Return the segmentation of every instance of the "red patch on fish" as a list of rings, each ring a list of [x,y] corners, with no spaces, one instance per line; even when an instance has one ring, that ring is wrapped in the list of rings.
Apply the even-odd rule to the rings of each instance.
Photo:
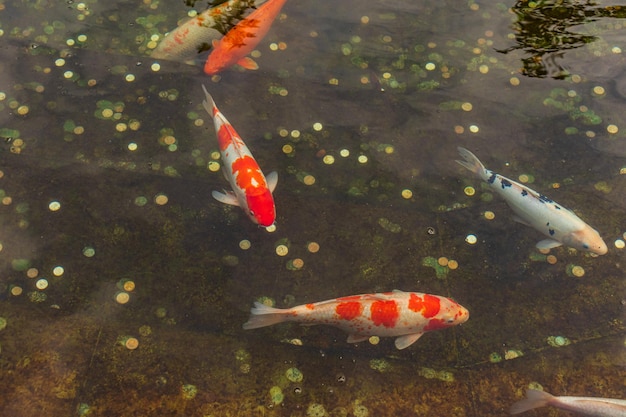
[[[351,301],[349,302],[343,302],[338,304],[335,309],[336,314],[342,319],[347,320],[351,320],[361,315],[363,310],[363,306],[360,302],[356,301]]]
[[[446,320],[442,319],[431,319],[428,324],[424,327],[424,331],[428,331],[441,329],[445,328],[450,327]]]
[[[239,158],[233,162],[231,167],[233,175],[236,180],[239,187],[247,192],[251,188],[261,188],[259,187],[268,188],[264,177],[256,161],[251,156],[244,156]]]
[[[396,323],[399,316],[398,306],[396,302],[392,300],[390,301],[376,301],[372,303],[370,310],[370,316],[373,323],[378,326],[382,325],[389,328],[394,327]]]
[[[425,318],[429,318],[433,317],[439,313],[440,309],[440,299],[436,297],[429,294],[424,294],[423,298],[414,293],[411,293],[409,300],[408,308],[415,312],[421,312]]]

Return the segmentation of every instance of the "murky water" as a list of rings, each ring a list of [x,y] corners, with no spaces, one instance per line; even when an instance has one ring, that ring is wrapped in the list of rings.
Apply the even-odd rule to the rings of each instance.
[[[0,335],[1,416],[135,415],[246,416],[252,415],[319,416],[411,415],[502,416],[527,387],[539,384],[554,394],[624,398],[625,356],[623,239],[626,231],[626,150],[623,19],[608,3],[563,3],[558,10],[526,3],[377,1],[337,2],[289,1],[258,50],[259,71],[228,70],[211,79],[197,66],[149,59],[151,36],[171,31],[190,9],[181,2],[147,1],[139,2],[84,2],[6,1],[0,7],[0,133],[3,139],[0,150],[0,316],[7,322]],[[470,310],[471,319],[461,326],[428,334],[406,350],[397,351],[391,338],[351,345],[338,329],[284,324],[257,330],[241,330],[254,301],[266,296],[280,308],[352,294],[388,291],[397,289],[451,296]],[[542,234],[512,221],[506,203],[455,162],[457,145],[471,149],[492,170],[527,184],[575,211],[602,234],[610,251],[599,258],[560,246],[548,258],[534,247]],[[251,223],[240,209],[219,204],[209,193],[228,187],[220,171],[212,122],[201,107],[203,82],[266,171],[278,170],[277,230],[271,234]],[[285,257],[275,254],[280,244],[289,247]],[[317,252],[308,251],[310,241],[320,244]]]

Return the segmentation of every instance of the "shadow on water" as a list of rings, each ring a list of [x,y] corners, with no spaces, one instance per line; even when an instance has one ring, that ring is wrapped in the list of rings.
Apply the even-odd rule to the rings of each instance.
[[[72,7],[8,2],[0,17],[4,31],[0,60],[0,314],[7,326],[0,331],[1,416],[129,415],[426,415],[481,416],[502,415],[527,387],[541,385],[555,394],[619,397],[623,389],[625,284],[621,248],[626,190],[623,113],[623,57],[601,41],[614,38],[584,7],[561,10],[553,18],[566,16],[594,33],[595,41],[578,45],[563,57],[581,78],[517,77],[518,58],[496,52],[493,46],[506,44],[511,12],[494,3],[460,5],[449,2],[341,2],[333,9],[305,0],[288,3],[260,49],[259,72],[228,70],[211,80],[195,66],[163,61],[158,66],[147,56],[150,36],[170,30],[187,11],[182,2],[172,11],[156,2],[72,3]],[[341,331],[330,327],[285,325],[242,331],[253,301],[264,298],[284,307],[354,294],[396,289],[451,296],[470,310],[471,319],[461,326],[427,334],[408,350],[396,351],[390,338],[350,345]],[[472,149],[491,170],[522,181],[574,210],[600,231],[610,248],[608,254],[597,258],[562,247],[551,250],[554,260],[534,249],[540,233],[511,221],[508,206],[455,162],[457,145]],[[244,138],[264,170],[279,172],[277,230],[271,234],[253,225],[239,208],[220,205],[209,194],[228,186],[220,173],[213,125],[201,106],[203,82],[224,114]],[[523,42],[548,49],[539,39],[562,36],[569,26],[564,23],[550,36],[552,26],[537,24]],[[69,48],[66,41],[87,33],[79,45]],[[279,243],[288,247],[287,256],[276,255]],[[308,251],[309,242],[319,243],[319,252]]]

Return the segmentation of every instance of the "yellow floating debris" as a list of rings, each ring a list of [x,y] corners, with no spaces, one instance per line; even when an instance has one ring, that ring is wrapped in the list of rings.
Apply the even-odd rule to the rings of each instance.
[[[279,256],[285,256],[288,254],[288,250],[289,251],[287,246],[280,244],[282,245],[278,245],[275,250],[276,250],[276,254]]]
[[[128,293],[126,292],[119,292],[115,294],[115,301],[120,304],[127,304],[130,299],[130,297]]]
[[[138,348],[139,343],[138,339],[133,337],[130,337],[126,339],[125,343],[125,347],[130,350],[134,350]]]
[[[311,253],[316,253],[319,251],[320,247],[320,245],[316,242],[309,242],[307,246],[307,250]]]

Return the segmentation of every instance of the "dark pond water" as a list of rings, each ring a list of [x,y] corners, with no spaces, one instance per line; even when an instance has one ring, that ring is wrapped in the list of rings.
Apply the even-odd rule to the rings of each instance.
[[[626,231],[626,90],[624,21],[619,6],[605,2],[518,3],[390,0],[328,1],[289,0],[257,50],[258,71],[230,68],[211,78],[197,65],[150,59],[157,41],[191,10],[183,1],[23,1],[0,2],[0,328],[0,416],[103,416],[503,416],[530,385],[556,394],[624,398],[626,362],[624,243]],[[282,308],[354,294],[382,292],[397,289],[452,297],[470,310],[470,320],[458,327],[429,333],[405,350],[397,351],[391,338],[349,345],[343,332],[332,327],[285,324],[245,332],[242,328],[254,301],[262,299]],[[551,250],[549,258],[534,247],[543,235],[512,220],[507,204],[457,163],[457,145],[470,149],[492,170],[529,186],[570,208],[601,233],[610,251],[598,257],[561,246]],[[240,209],[215,202],[210,191],[229,187],[220,172],[214,126],[202,107],[204,83],[221,109],[245,140],[265,172],[278,171],[276,231],[270,233],[254,225]],[[277,256],[278,245],[287,245],[288,254]],[[541,409],[535,415],[556,415],[553,410]]]

